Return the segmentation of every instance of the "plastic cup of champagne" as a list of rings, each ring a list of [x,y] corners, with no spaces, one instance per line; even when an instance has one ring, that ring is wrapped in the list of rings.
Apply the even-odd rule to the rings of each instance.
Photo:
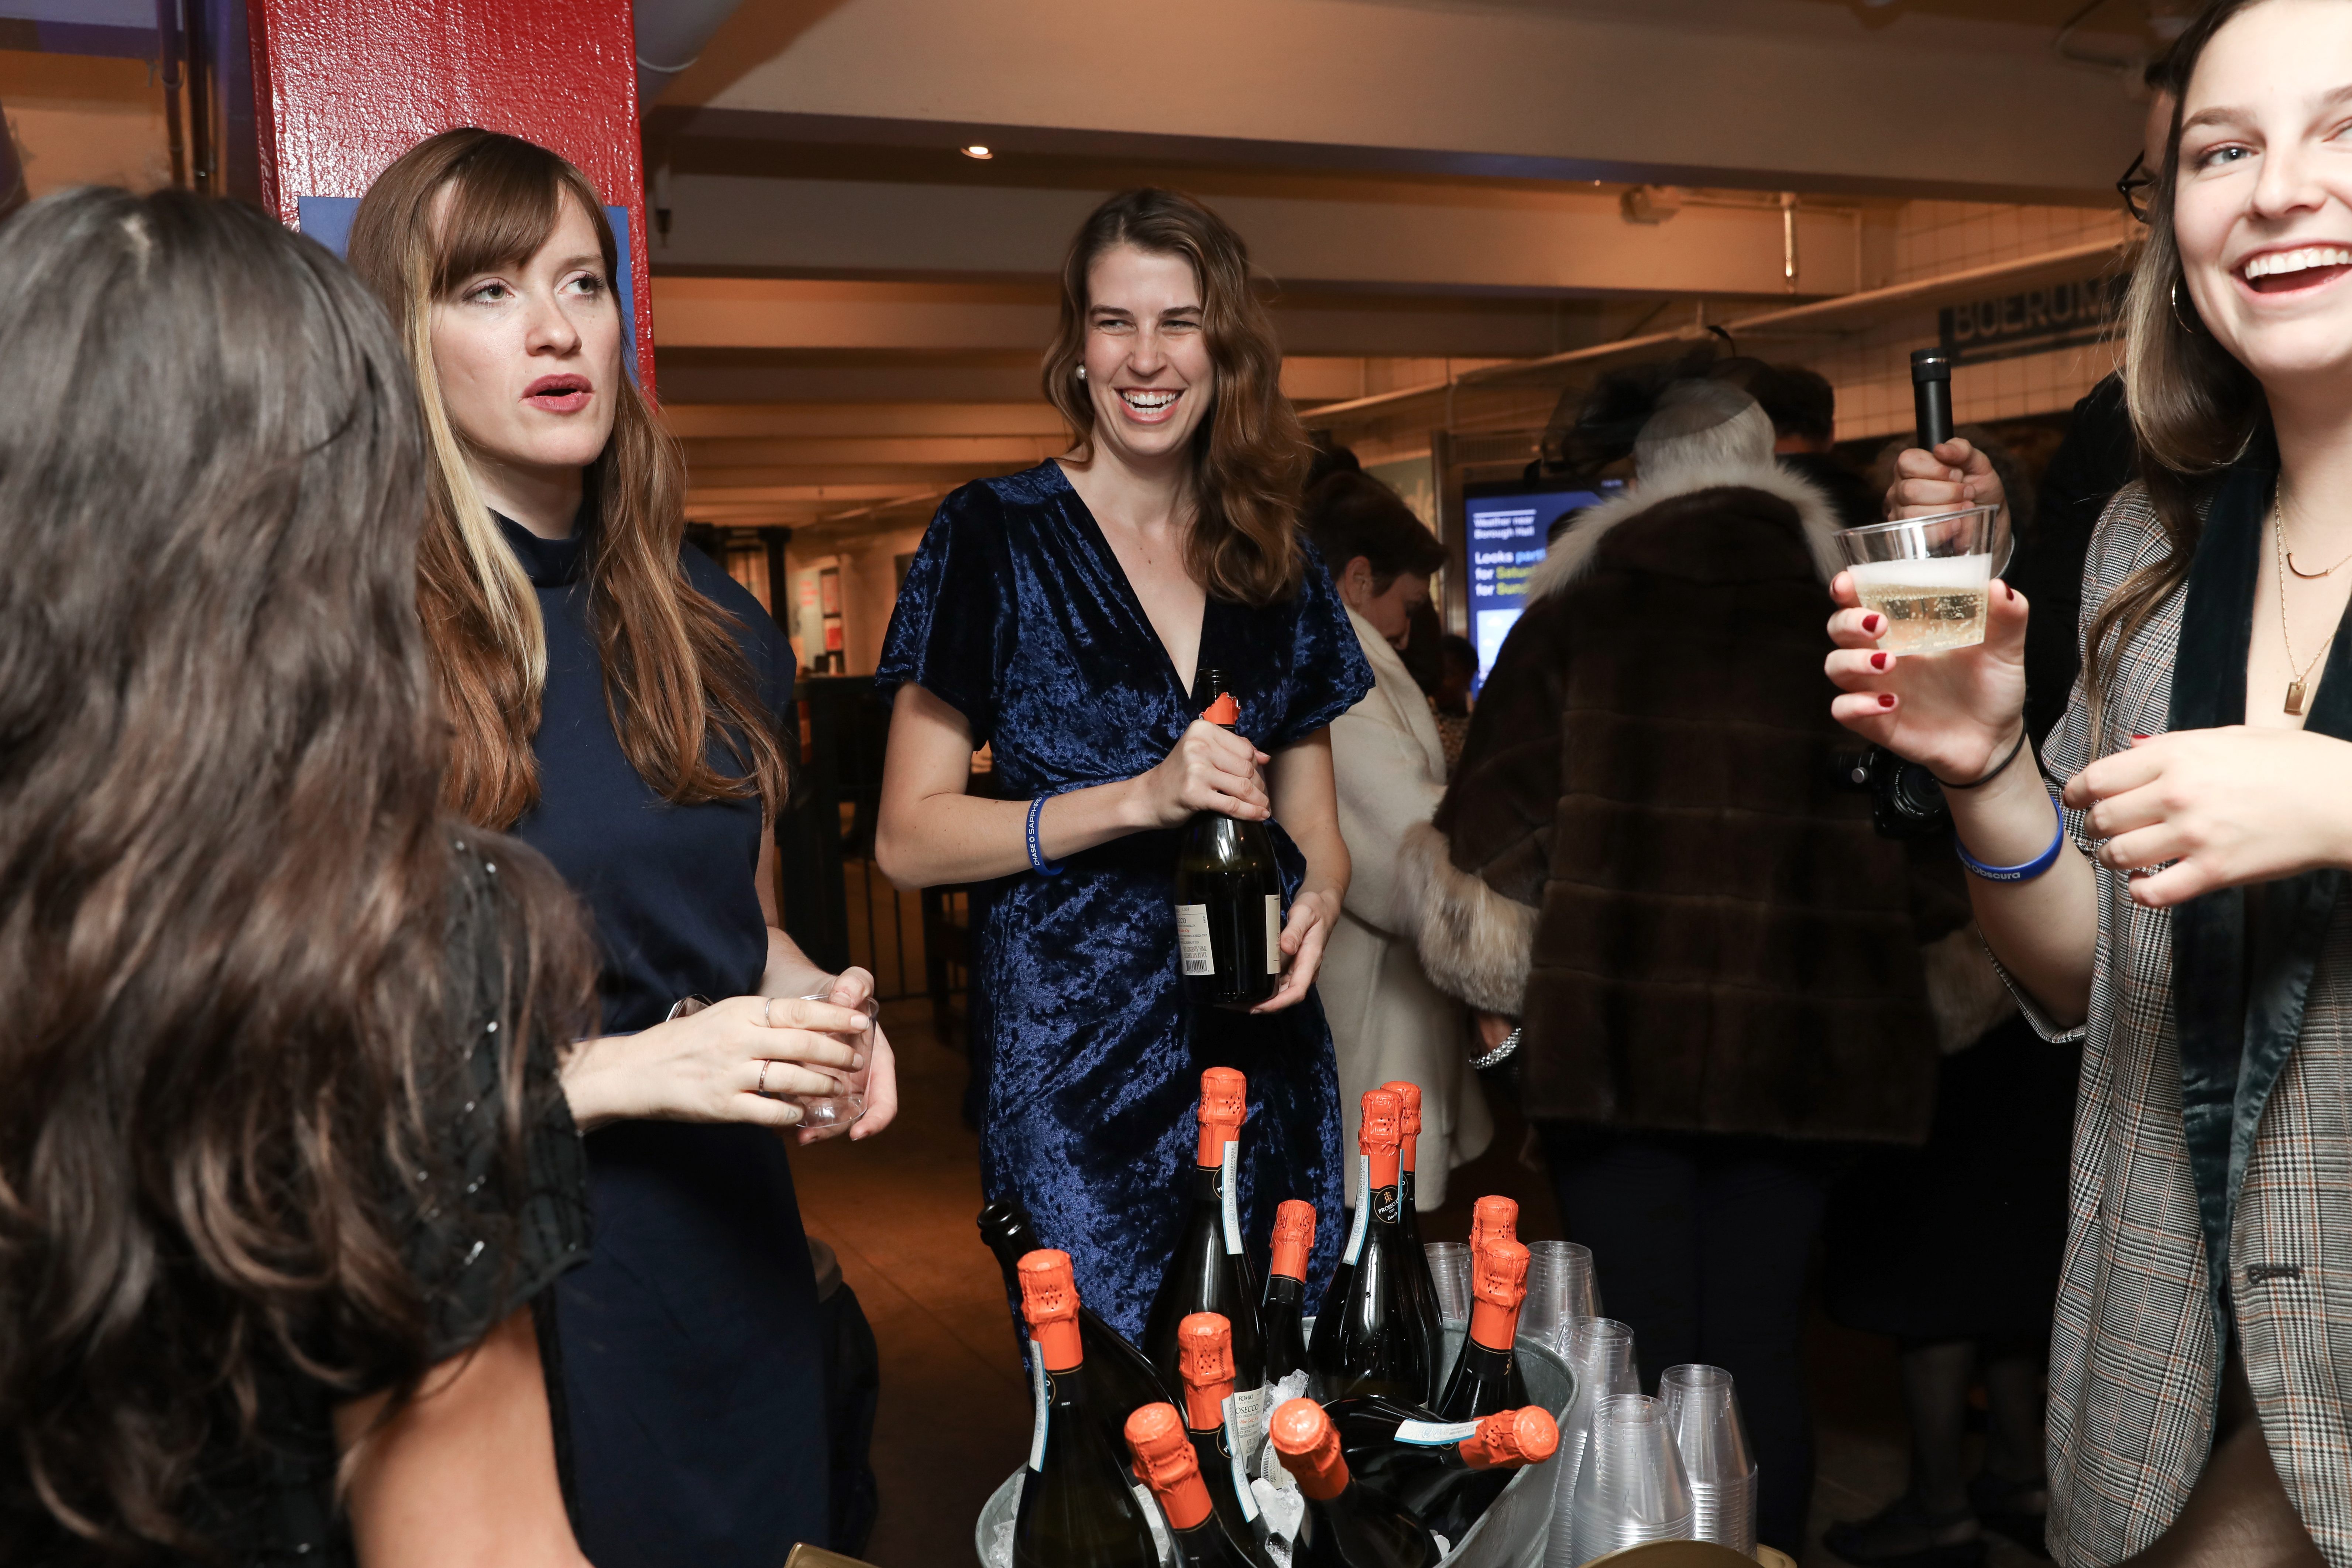
[[[1470,1314],[1472,1297],[1472,1251],[1466,1243],[1439,1242],[1423,1244],[1437,1294],[1441,1318],[1447,1321],[1466,1321]]]
[[[1984,505],[1839,531],[1836,537],[1863,607],[1885,615],[1887,625],[1879,647],[1899,656],[1916,656],[1979,645],[1984,640],[1999,506]]]

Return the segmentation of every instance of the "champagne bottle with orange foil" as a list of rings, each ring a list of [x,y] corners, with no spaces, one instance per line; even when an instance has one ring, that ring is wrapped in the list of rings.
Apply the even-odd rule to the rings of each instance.
[[[1273,1234],[1270,1265],[1261,1310],[1265,1352],[1265,1377],[1269,1390],[1286,1377],[1310,1367],[1302,1325],[1307,1287],[1307,1271],[1313,1247],[1317,1219],[1313,1205],[1291,1198],[1279,1204]]]
[[[1030,1326],[1035,1394],[1034,1428],[1012,1537],[1013,1568],[1158,1568],[1159,1555],[1147,1514],[1087,1386],[1077,1299],[1068,1254],[1045,1248],[1025,1256],[1019,1264],[1024,1317]]]
[[[1292,1399],[1278,1408],[1270,1425],[1270,1441],[1306,1500],[1308,1515],[1301,1550],[1293,1552],[1294,1568],[1434,1568],[1442,1554],[1429,1530],[1395,1502],[1354,1481],[1334,1423],[1313,1400]]]
[[[1079,1324],[1089,1384],[1097,1404],[1116,1437],[1129,1412],[1147,1404],[1170,1402],[1171,1395],[1142,1352],[1092,1310],[1080,1305]],[[985,1205],[977,1218],[982,1239],[999,1260],[1008,1292],[1017,1300],[1021,1291],[1018,1266],[1022,1258],[1039,1249],[1041,1245],[1024,1211],[1016,1203],[1000,1202]]]
[[[1431,1378],[1427,1352],[1412,1311],[1400,1195],[1401,1101],[1393,1091],[1374,1089],[1362,1096],[1359,1199],[1342,1263],[1320,1308],[1308,1352],[1324,1400],[1378,1394],[1415,1405],[1426,1399]]]
[[[1248,1449],[1256,1434],[1244,1437],[1234,1395],[1234,1362],[1229,1324],[1217,1313],[1204,1312],[1185,1317],[1179,1331],[1186,1426],[1202,1475],[1207,1478],[1214,1507],[1230,1537],[1247,1547],[1251,1559],[1271,1565],[1262,1555],[1268,1530],[1249,1484]]]
[[[1247,1109],[1245,1077],[1231,1068],[1210,1068],[1202,1072],[1196,1164],[1189,1173],[1192,1204],[1149,1313],[1141,1349],[1168,1387],[1181,1388],[1179,1326],[1192,1314],[1213,1311],[1231,1325],[1235,1403],[1249,1461],[1255,1465],[1262,1444],[1266,1367],[1258,1307],[1260,1289],[1242,1232],[1239,1213],[1239,1137]]]
[[[1535,1405],[1494,1414],[1475,1421],[1444,1422],[1433,1419],[1429,1411],[1381,1399],[1361,1398],[1333,1402],[1326,1412],[1339,1433],[1343,1453],[1357,1481],[1405,1508],[1432,1531],[1459,1543],[1520,1468],[1547,1460],[1559,1448],[1559,1427],[1550,1414]]]
[[[1400,1210],[1414,1319],[1424,1343],[1432,1381],[1423,1402],[1434,1402],[1446,1378],[1444,1333],[1440,1303],[1417,1219],[1416,1184],[1417,1141],[1422,1130],[1422,1091],[1419,1086],[1405,1080],[1392,1080],[1379,1087],[1399,1094],[1402,1110],[1400,1152]]]
[[[1175,868],[1175,911],[1180,963],[1190,995],[1199,1004],[1244,1010],[1270,998],[1277,989],[1282,963],[1279,942],[1283,921],[1282,888],[1273,842],[1265,824],[1202,810],[1184,828]],[[1202,669],[1195,679],[1194,704],[1204,721],[1231,730],[1239,721],[1239,710],[1221,670]]]
[[[1142,1406],[1127,1417],[1125,1435],[1136,1470],[1153,1495],[1169,1527],[1179,1568],[1259,1568],[1258,1563],[1231,1538],[1213,1505],[1210,1488],[1182,1420],[1171,1405],[1162,1404]]]
[[[1446,1387],[1434,1407],[1441,1419],[1456,1422],[1477,1418],[1528,1404],[1523,1377],[1517,1369],[1514,1347],[1520,1307],[1524,1300],[1530,1249],[1507,1237],[1490,1234],[1472,1255],[1473,1302],[1468,1331]]]
[[[1472,1258],[1474,1328],[1481,1295],[1481,1259],[1491,1241],[1517,1242],[1516,1225],[1519,1208],[1515,1200],[1496,1194],[1479,1197],[1474,1204],[1469,1243]],[[1494,1408],[1516,1408],[1530,1402],[1514,1354],[1505,1367],[1505,1385]],[[1497,1339],[1502,1329],[1489,1329],[1487,1344],[1507,1343],[1515,1345],[1517,1312],[1514,1307],[1508,1342]],[[1471,1359],[1475,1335],[1465,1333],[1456,1369]],[[1525,1302],[1525,1269],[1518,1274],[1520,1304]]]

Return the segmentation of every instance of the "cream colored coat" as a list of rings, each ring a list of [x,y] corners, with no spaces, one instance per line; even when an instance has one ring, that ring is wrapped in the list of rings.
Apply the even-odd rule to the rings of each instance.
[[[1466,1067],[1465,1009],[1435,989],[1423,972],[1412,934],[1419,927],[1415,886],[1400,875],[1399,851],[1410,826],[1428,823],[1446,788],[1442,745],[1428,703],[1397,654],[1369,623],[1350,611],[1349,616],[1377,680],[1373,690],[1330,726],[1340,828],[1353,867],[1341,916],[1330,938],[1317,985],[1333,1034],[1346,1132],[1344,1153],[1351,1205],[1355,1200],[1356,1143],[1361,1094],[1394,1079],[1412,1081],[1423,1089],[1423,1130],[1417,1148],[1416,1207],[1426,1211],[1444,1203],[1449,1170],[1485,1152],[1494,1131],[1475,1075]]]

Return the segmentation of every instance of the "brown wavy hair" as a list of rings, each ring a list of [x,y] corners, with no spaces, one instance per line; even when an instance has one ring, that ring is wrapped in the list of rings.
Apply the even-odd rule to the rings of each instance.
[[[2100,713],[2122,649],[2142,630],[2165,599],[2186,582],[2201,531],[2200,507],[2222,472],[2247,454],[2268,422],[2267,402],[2257,380],[2206,329],[2188,291],[2173,220],[2184,98],[2177,95],[2167,152],[2148,203],[2146,235],[2130,279],[2124,309],[2125,387],[2139,454],[2138,471],[2167,541],[2165,553],[2136,571],[2098,607],[2086,639],[2085,691],[2095,716]],[[2199,58],[2222,25],[2261,0],[2216,0],[2182,34],[2167,60],[2170,79],[2184,96]]]
[[[1195,514],[1184,548],[1188,570],[1213,598],[1261,606],[1291,597],[1303,568],[1295,531],[1311,447],[1280,384],[1281,351],[1268,314],[1253,284],[1246,247],[1236,232],[1208,207],[1183,193],[1145,186],[1117,195],[1100,205],[1079,229],[1064,261],[1058,326],[1043,364],[1044,394],[1071,426],[1078,452],[1091,454],[1096,412],[1076,372],[1083,361],[1087,327],[1089,271],[1097,258],[1119,245],[1188,260],[1202,293],[1203,334],[1216,374],[1212,406],[1193,436],[1192,480]]]
[[[531,743],[540,721],[547,665],[537,595],[478,493],[462,435],[449,422],[430,348],[433,310],[476,275],[522,264],[552,235],[568,200],[586,212],[597,234],[609,289],[618,268],[615,241],[596,191],[578,169],[551,151],[513,136],[462,127],[420,142],[373,182],[355,216],[349,249],[352,266],[390,308],[415,376],[430,452],[427,518],[419,552],[417,594],[442,700],[455,727],[443,800],[476,823],[504,828],[538,801],[539,783]],[[626,756],[646,784],[676,805],[758,795],[772,821],[784,802],[785,762],[728,613],[691,586],[680,561],[686,483],[683,458],[636,384],[625,374],[615,388],[612,437],[584,477],[591,521],[584,571],[610,717]]]
[[[0,1562],[118,1561],[164,1547],[199,1551],[199,1468],[251,1441],[262,1389],[285,1375],[406,1394],[426,1368],[428,1303],[404,1259],[423,1178],[446,1174],[438,1097],[474,1044],[452,1025],[452,834],[478,835],[437,817],[442,732],[414,598],[423,456],[405,364],[380,306],[330,254],[248,207],[167,190],[149,197],[87,187],[34,204],[0,230]],[[584,931],[544,861],[505,846],[509,1041],[572,1037],[590,997]],[[503,1142],[508,1170],[520,1159],[523,1052],[509,1045]]]

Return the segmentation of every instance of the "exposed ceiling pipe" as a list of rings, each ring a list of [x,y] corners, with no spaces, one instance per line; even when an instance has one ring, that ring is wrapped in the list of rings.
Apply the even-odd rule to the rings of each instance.
[[[646,112],[674,78],[693,65],[712,36],[739,6],[740,0],[633,0],[639,112]]]

